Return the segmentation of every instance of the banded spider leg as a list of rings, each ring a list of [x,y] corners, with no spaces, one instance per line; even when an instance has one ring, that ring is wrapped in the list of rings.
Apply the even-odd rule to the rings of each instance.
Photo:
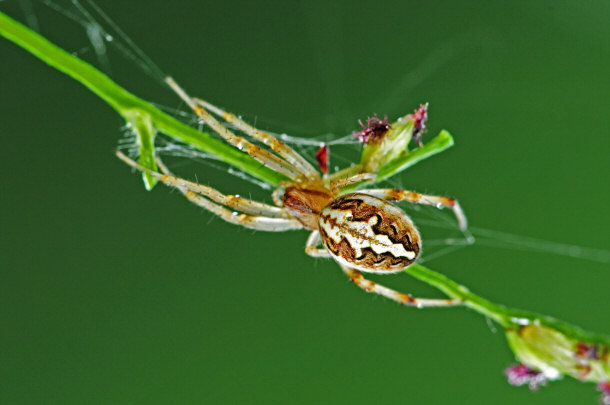
[[[439,208],[451,208],[458,222],[460,230],[464,231],[468,229],[467,219],[462,209],[457,200],[449,197],[428,195],[406,190],[394,189],[361,189],[359,192],[390,201],[406,201],[415,204],[422,204],[435,206]]]
[[[313,167],[293,149],[269,134],[258,130],[239,120],[236,116],[227,113],[201,100],[198,101],[208,107],[212,106],[214,111],[222,115],[224,119],[233,124],[254,138],[266,144],[280,156],[274,154],[250,142],[244,138],[236,135],[224,126],[201,105],[187,94],[172,78],[168,77],[165,81],[194,112],[202,120],[231,145],[245,152],[261,163],[295,181],[299,181],[305,178],[319,179],[319,175]]]
[[[193,98],[193,101],[199,106],[204,108],[221,117],[227,122],[246,134],[270,147],[275,152],[296,168],[308,178],[318,178],[319,175],[315,168],[302,156],[293,149],[270,134],[253,127],[245,122],[235,115],[227,112],[199,98]]]
[[[153,171],[140,165],[117,150],[116,155],[127,164],[136,169],[151,175],[168,186],[176,188],[195,204],[213,213],[228,222],[256,230],[277,232],[290,230],[303,229],[302,224],[287,213],[284,209],[233,195],[225,195],[213,188],[192,182],[173,176],[161,160],[157,158],[157,163],[164,174]],[[229,207],[242,212],[240,215],[224,207]]]

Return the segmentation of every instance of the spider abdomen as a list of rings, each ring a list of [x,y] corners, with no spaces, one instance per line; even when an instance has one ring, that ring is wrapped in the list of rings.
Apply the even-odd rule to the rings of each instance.
[[[343,196],[334,200],[321,211],[318,218],[319,231],[324,245],[338,262],[361,271],[376,273],[390,273],[400,271],[408,266],[416,260],[420,251],[420,235],[408,216],[399,208],[381,199],[361,193],[355,193]]]

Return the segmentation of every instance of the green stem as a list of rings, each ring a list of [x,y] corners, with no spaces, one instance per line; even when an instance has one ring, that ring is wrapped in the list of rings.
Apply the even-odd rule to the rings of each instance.
[[[152,125],[153,129],[208,153],[215,155],[218,159],[270,184],[276,186],[285,178],[281,175],[262,165],[254,159],[204,132],[199,131],[179,121],[164,113],[149,103],[128,92],[92,66],[61,49],[35,32],[0,12],[0,34],[58,70],[73,78],[84,85],[115,109],[135,131]],[[140,141],[141,151],[149,151],[151,146],[149,140]],[[154,170],[149,163],[155,161],[148,156],[142,164]]]
[[[559,331],[580,341],[610,345],[610,337],[587,332],[578,327],[551,317],[531,312],[513,309],[487,300],[471,292],[465,287],[443,275],[418,264],[413,264],[404,270],[407,274],[436,288],[452,298],[462,300],[465,306],[497,322],[505,328],[517,328],[523,324],[536,322]]]

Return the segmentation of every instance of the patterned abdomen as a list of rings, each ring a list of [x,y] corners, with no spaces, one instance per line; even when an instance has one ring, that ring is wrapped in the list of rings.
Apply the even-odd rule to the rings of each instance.
[[[375,273],[390,273],[400,271],[415,261],[420,251],[420,235],[408,216],[399,208],[383,200],[365,194],[355,193],[337,198],[322,210],[318,219],[319,230],[324,244],[338,262],[361,271]]]

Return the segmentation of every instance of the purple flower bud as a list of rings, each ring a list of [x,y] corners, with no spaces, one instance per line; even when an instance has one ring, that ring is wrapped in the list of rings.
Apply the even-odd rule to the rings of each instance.
[[[543,373],[532,369],[523,364],[517,364],[507,368],[504,372],[508,379],[509,384],[516,386],[521,386],[527,384],[532,391],[536,391],[541,386],[545,386],[547,383],[547,379]]]
[[[428,104],[419,105],[421,106],[411,115],[414,121],[414,126],[413,139],[420,147],[422,146],[421,135],[427,131],[425,126],[428,116],[427,112]]]
[[[354,136],[359,139],[361,143],[369,144],[369,141],[375,143],[379,143],[383,138],[383,137],[388,130],[392,128],[386,115],[382,120],[375,113],[374,116],[367,118],[367,123],[365,126],[360,120],[358,121],[363,130],[358,132],[354,132]]]
[[[602,392],[600,399],[600,403],[603,405],[610,405],[610,381],[598,384],[597,389]]]

